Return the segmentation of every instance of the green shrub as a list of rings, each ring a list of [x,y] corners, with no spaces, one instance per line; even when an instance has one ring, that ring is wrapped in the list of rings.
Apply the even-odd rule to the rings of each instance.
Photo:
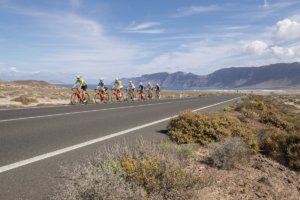
[[[253,153],[258,151],[258,145],[256,137],[255,132],[244,124],[239,121],[239,119],[234,116],[224,113],[207,113],[203,114],[197,113],[193,113],[189,111],[181,112],[178,117],[172,119],[168,125],[167,129],[171,139],[175,141],[179,144],[196,143],[203,145],[209,144],[213,142],[219,142],[226,137],[233,136],[231,137],[237,136],[242,138],[250,147]]]
[[[272,129],[268,136],[266,138],[262,146],[263,153],[268,156],[282,164],[287,166],[297,171],[300,171],[300,133],[295,132],[293,133],[288,133],[285,131],[277,129]]]

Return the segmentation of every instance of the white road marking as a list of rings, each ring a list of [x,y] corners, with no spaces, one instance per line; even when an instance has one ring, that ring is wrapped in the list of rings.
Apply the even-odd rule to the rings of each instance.
[[[171,101],[167,102],[155,103],[139,105],[125,106],[112,108],[98,109],[91,110],[81,111],[74,112],[62,113],[47,115],[34,116],[30,117],[16,118],[0,120],[0,123],[3,122],[17,121],[21,120],[34,119],[41,118],[52,117],[68,115],[78,114],[87,113],[104,111],[111,110],[117,110],[121,109],[134,108],[147,106],[160,105],[166,104],[177,103],[188,102],[195,101],[197,100],[186,100],[184,101]]]
[[[1,173],[30,164],[36,162],[65,153],[71,151],[84,147],[100,142],[106,140],[122,135],[141,129],[157,124],[167,121],[173,118],[179,116],[177,115],[169,117],[159,120],[139,126],[125,130],[112,134],[95,139],[78,144],[61,149],[51,152],[44,154],[31,158],[14,163],[0,167],[0,173]],[[222,104],[241,98],[239,97],[224,101],[218,103],[192,110],[192,112],[196,112],[202,110]]]

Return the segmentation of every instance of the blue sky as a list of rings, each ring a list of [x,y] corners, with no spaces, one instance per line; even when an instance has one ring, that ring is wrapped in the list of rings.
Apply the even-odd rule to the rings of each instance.
[[[91,84],[101,77],[108,81],[118,77],[130,77],[145,74],[165,71],[170,72],[183,71],[204,75],[225,67],[256,66],[281,62],[300,62],[300,0],[234,0],[228,1],[214,0],[208,1],[194,0],[52,0],[0,0],[0,80],[25,79],[59,80],[68,83],[72,82],[76,74],[80,74]]]

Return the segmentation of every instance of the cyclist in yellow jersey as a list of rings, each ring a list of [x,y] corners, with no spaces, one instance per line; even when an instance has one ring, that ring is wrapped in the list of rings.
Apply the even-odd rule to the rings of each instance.
[[[116,90],[119,95],[121,95],[121,90],[123,89],[123,85],[121,81],[122,80],[120,80],[117,78],[116,78],[114,83],[112,87],[113,90],[116,86]]]
[[[78,84],[81,86],[77,89],[82,90],[81,95],[81,99],[85,104],[86,100],[85,98],[84,100],[84,94],[87,89],[87,85],[85,81],[84,81],[80,75],[77,75],[76,77],[76,81],[73,87],[73,88],[76,87],[77,83]]]

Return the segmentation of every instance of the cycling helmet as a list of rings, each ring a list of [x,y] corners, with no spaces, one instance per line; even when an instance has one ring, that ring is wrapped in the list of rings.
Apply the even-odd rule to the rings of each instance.
[[[82,77],[79,75],[77,75],[76,78],[79,79]]]
[[[140,81],[140,85],[143,85],[142,81],[141,83]]]
[[[129,83],[132,83],[132,81],[129,81]]]
[[[159,86],[159,83],[155,84],[158,86]]]
[[[117,81],[120,79],[117,77],[114,79]]]
[[[148,82],[148,86],[149,85],[152,83]]]

